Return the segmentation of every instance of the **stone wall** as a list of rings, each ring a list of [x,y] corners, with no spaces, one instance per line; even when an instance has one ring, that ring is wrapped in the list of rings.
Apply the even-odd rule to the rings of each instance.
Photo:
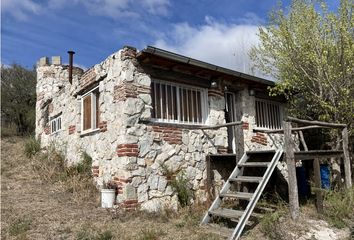
[[[194,130],[181,126],[151,123],[151,101],[150,90],[151,78],[142,69],[136,59],[136,49],[125,47],[90,69],[83,74],[81,69],[75,68],[72,85],[68,80],[68,67],[57,63],[50,64],[42,59],[37,68],[37,75],[36,136],[41,139],[42,146],[46,147],[53,143],[65,153],[69,165],[81,161],[81,153],[85,150],[93,159],[92,171],[96,182],[100,187],[104,182],[113,181],[118,187],[117,203],[128,209],[140,208],[155,211],[164,207],[177,208],[177,198],[169,184],[171,179],[166,173],[166,168],[175,175],[183,174],[188,180],[197,201],[206,201],[206,155],[220,152],[224,152],[228,149],[227,129],[223,128],[216,130]],[[254,124],[254,97],[249,96],[247,89],[240,93],[243,97],[242,106],[246,150],[273,148],[275,144],[270,137],[253,132]],[[98,86],[100,121],[96,130],[83,133],[81,129],[81,95],[94,86]],[[209,112],[206,124],[212,125],[225,123],[225,101],[222,91],[209,90],[208,99]],[[62,116],[62,130],[56,133],[50,133],[49,119],[59,114]],[[274,136],[276,142],[282,142],[281,136]]]

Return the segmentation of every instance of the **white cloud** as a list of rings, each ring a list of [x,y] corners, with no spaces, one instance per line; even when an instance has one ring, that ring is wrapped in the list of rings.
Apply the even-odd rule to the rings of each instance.
[[[168,8],[170,5],[170,4],[169,0],[142,0],[142,5],[147,8],[147,9],[150,14],[157,15],[162,15],[164,16],[168,15]]]
[[[253,13],[252,18],[246,17],[241,21],[248,23],[234,24],[221,23],[209,17],[205,17],[205,24],[200,26],[192,26],[187,23],[181,23],[174,25],[174,28],[168,33],[157,39],[154,45],[163,49],[175,52],[210,63],[242,72],[261,76],[261,73],[252,73],[251,70],[252,63],[248,55],[249,50],[255,45],[259,44],[259,37],[257,36],[258,28],[257,24],[260,20]]]
[[[67,4],[82,4],[89,12],[94,15],[106,16],[115,19],[122,17],[138,17],[145,12],[154,15],[159,15],[164,16],[168,14],[168,8],[170,4],[169,0],[105,0],[49,0],[48,5],[51,8],[62,8],[67,6]]]
[[[40,5],[31,0],[2,0],[1,5],[1,11],[4,13],[8,13],[18,20],[26,20],[29,14],[38,14],[42,8]]]

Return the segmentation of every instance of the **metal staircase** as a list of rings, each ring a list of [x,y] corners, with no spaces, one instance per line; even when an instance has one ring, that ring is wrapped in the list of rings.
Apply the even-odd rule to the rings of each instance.
[[[237,225],[230,238],[232,240],[238,240],[246,224],[252,213],[279,160],[284,152],[281,148],[277,150],[265,151],[251,151],[245,152],[228,179],[227,179],[219,194],[213,202],[208,211],[205,215],[201,223],[202,224],[208,224],[214,216],[233,220],[237,220]],[[249,201],[245,210],[237,210],[225,208],[221,208],[221,204],[225,198],[230,198],[244,200]],[[235,183],[250,183],[259,184],[253,193],[238,191],[232,191],[231,187]],[[264,176],[245,176],[244,173],[246,168],[265,168]],[[270,162],[259,161],[257,159],[265,155],[272,157]]]

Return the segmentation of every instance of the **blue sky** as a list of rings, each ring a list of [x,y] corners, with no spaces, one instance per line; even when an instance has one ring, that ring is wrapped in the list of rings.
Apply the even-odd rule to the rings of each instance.
[[[62,56],[64,62],[67,62],[67,50],[71,49],[76,52],[74,60],[77,65],[87,68],[103,60],[109,55],[125,45],[130,45],[140,49],[148,45],[159,47],[219,65],[248,73],[250,65],[247,53],[251,46],[258,43],[257,27],[266,24],[268,12],[277,5],[278,0],[179,0],[54,0],[2,0],[1,45],[2,54],[1,59],[2,64],[18,63],[29,68],[33,66],[40,57],[58,55]],[[288,5],[290,1],[283,1],[284,6]]]

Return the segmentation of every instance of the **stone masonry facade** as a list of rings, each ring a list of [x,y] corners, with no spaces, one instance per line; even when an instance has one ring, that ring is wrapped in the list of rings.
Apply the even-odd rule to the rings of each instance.
[[[151,120],[152,99],[150,93],[151,77],[142,70],[136,58],[137,51],[129,47],[125,47],[119,51],[111,55],[107,59],[84,72],[78,68],[74,68],[72,85],[68,79],[68,66],[61,64],[57,57],[50,63],[47,58],[40,58],[37,69],[36,137],[41,140],[42,148],[54,144],[65,153],[68,164],[73,164],[80,161],[82,152],[86,152],[93,158],[92,171],[95,181],[99,187],[111,180],[118,186],[117,203],[127,209],[145,209],[149,211],[156,211],[165,207],[176,209],[178,205],[178,200],[163,169],[165,167],[178,175],[183,173],[188,180],[195,197],[195,201],[206,201],[206,158],[208,154],[225,153],[228,148],[227,129],[205,130],[190,129],[183,126],[156,124]],[[253,132],[255,125],[254,97],[249,96],[247,89],[240,92],[243,100],[242,111],[243,128],[245,143],[245,150],[252,150],[271,149],[282,142],[282,136],[274,134],[270,136],[260,133]],[[82,103],[81,96],[94,87],[98,87],[99,97],[98,96],[99,122],[94,130],[82,132]],[[219,93],[209,88],[207,125],[225,124],[225,101],[223,93]],[[61,129],[55,133],[51,132],[50,120],[61,115]]]

